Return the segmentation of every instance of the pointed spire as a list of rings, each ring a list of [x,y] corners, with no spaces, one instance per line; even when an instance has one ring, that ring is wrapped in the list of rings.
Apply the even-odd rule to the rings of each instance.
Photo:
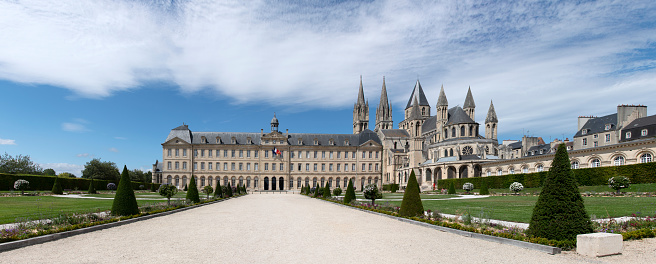
[[[360,77],[360,82],[358,98],[357,104],[362,105],[366,104],[365,103],[363,88],[362,79],[362,74]]]
[[[437,103],[437,107],[443,106],[447,106],[448,108],[448,101],[444,91],[443,85],[442,84],[441,88]]]
[[[383,83],[381,93],[380,102],[378,108],[382,108],[383,107],[388,108],[389,106],[389,104],[387,94],[385,81],[385,77],[383,75]]]
[[[471,87],[469,87],[465,101],[463,107],[464,109],[469,108],[474,108],[476,107],[474,101],[471,91]]]
[[[413,98],[417,99],[419,105],[425,106],[429,106],[429,105],[420,83],[419,80],[417,80],[412,93],[407,104],[406,109],[410,108],[413,104]]]
[[[495,122],[493,123],[498,123],[498,120],[492,100],[491,101],[490,105],[485,122],[486,123]]]

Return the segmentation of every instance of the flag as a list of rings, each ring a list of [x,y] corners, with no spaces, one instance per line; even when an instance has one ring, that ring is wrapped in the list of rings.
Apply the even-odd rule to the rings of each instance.
[[[272,149],[273,155],[281,155],[282,153],[281,151],[276,148],[274,148]]]

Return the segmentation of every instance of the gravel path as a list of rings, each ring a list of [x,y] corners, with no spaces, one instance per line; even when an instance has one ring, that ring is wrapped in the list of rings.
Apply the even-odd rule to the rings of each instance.
[[[641,263],[655,258],[655,240],[645,240],[626,244],[625,255],[598,259],[583,258],[573,253],[553,255],[512,246],[469,238],[422,227],[308,198],[300,195],[284,194],[255,194],[197,208],[170,215],[6,252],[0,254],[0,263],[332,263],[535,263],[626,262]]]

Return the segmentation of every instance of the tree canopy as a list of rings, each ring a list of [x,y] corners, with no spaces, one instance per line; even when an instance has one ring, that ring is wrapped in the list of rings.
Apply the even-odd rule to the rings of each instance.
[[[55,170],[51,168],[47,168],[49,169],[45,169],[43,172],[44,175],[55,176],[56,174]]]
[[[101,161],[99,158],[95,158],[85,164],[85,168],[82,172],[82,178],[90,178],[92,177],[96,179],[115,181],[118,181],[120,176],[118,168],[114,162],[106,161]]]
[[[30,158],[30,156],[24,156],[20,154],[14,157],[6,153],[0,156],[0,172],[4,173],[17,174],[34,174],[39,175],[43,173],[43,169],[38,164],[33,162]]]

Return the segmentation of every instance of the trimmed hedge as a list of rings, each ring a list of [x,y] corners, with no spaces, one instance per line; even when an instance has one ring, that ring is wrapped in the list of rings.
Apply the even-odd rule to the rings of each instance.
[[[595,186],[608,184],[608,179],[615,176],[624,176],[630,179],[631,184],[656,183],[656,162],[629,165],[576,169],[572,170],[578,186]],[[470,182],[477,186],[481,186],[481,180],[486,179],[488,188],[493,189],[506,189],[515,181],[523,184],[525,188],[533,188],[542,186],[549,171],[546,171],[533,173],[523,174],[508,174],[500,176],[479,177],[475,178],[449,179],[438,180],[438,188],[448,188],[449,184],[453,182],[457,186],[461,186],[466,182]]]
[[[399,184],[384,184],[383,187],[383,191],[389,191],[393,193],[399,190]]]
[[[30,187],[28,191],[51,191],[55,180],[55,176],[39,175],[15,174],[0,173],[0,190],[5,191],[13,190],[13,185],[16,180],[20,179],[24,179],[30,182]],[[68,189],[72,190],[76,189],[82,191],[89,189],[90,179],[82,178],[75,178],[59,177],[59,182],[63,189]],[[94,179],[94,186],[96,190],[106,190],[107,183],[114,182],[118,187],[118,182],[114,181],[102,180]],[[155,185],[155,190],[158,190],[160,184],[152,183],[132,182],[132,188],[135,190],[139,190],[139,185],[144,185],[145,189],[149,189],[151,185]]]

